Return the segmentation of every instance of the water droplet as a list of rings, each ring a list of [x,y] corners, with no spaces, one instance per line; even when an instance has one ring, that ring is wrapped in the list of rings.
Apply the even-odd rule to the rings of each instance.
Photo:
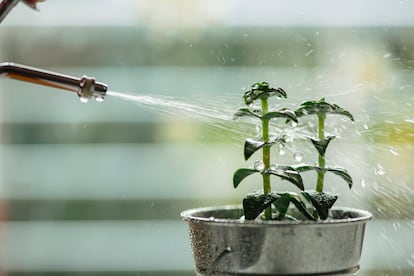
[[[363,125],[364,129],[368,130],[369,129],[368,125],[365,124]]]
[[[97,97],[95,98],[97,102],[103,102],[104,100],[104,98],[102,97]]]
[[[392,223],[392,225],[394,229],[394,231],[398,231],[401,227],[400,223],[398,222],[394,222],[396,223]]]
[[[377,164],[377,168],[374,169],[374,173],[377,175],[381,176],[385,174],[385,171],[383,167],[379,164]]]
[[[285,153],[286,153],[283,145],[281,144],[279,144],[279,155],[285,155]]]
[[[385,171],[381,169],[378,169],[377,172],[378,175],[384,175],[385,173]]]
[[[390,58],[391,57],[391,53],[388,52],[384,54],[383,57],[385,59]]]
[[[264,163],[262,162],[264,161],[259,160],[257,161],[255,161],[254,165],[254,169],[259,170],[263,170],[265,167]]]
[[[308,51],[305,55],[306,57],[310,55],[314,52],[314,49],[312,49]]]
[[[301,162],[303,158],[303,154],[300,152],[296,152],[293,154],[293,158],[296,160],[294,161]]]
[[[291,127],[296,127],[297,126],[297,122],[293,121],[290,122]]]
[[[366,187],[365,179],[362,179],[361,182],[361,187],[364,188]]]
[[[390,151],[393,155],[398,156],[399,154],[397,150],[398,149],[392,148],[390,148]]]

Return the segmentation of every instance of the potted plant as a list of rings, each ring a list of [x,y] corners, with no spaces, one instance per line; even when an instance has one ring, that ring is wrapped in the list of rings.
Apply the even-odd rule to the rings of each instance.
[[[244,93],[243,99],[247,107],[240,108],[235,114],[235,118],[250,117],[259,121],[261,125],[261,132],[256,138],[246,138],[244,146],[244,157],[246,161],[261,151],[261,157],[252,168],[241,168],[235,171],[233,178],[233,185],[236,189],[244,179],[253,174],[261,174],[263,190],[247,194],[243,199],[243,206],[228,206],[200,208],[183,211],[181,217],[189,223],[196,272],[202,275],[340,275],[358,272],[366,222],[372,217],[370,213],[358,209],[333,207],[338,195],[325,191],[324,177],[327,172],[340,176],[351,189],[353,180],[346,169],[327,167],[325,157],[326,149],[334,137],[325,135],[325,121],[328,114],[336,114],[344,116],[353,121],[352,114],[337,105],[328,103],[323,99],[316,101],[306,101],[295,111],[285,108],[274,110],[269,107],[269,98],[287,98],[286,92],[280,88],[273,88],[266,82],[253,84],[250,90]],[[308,137],[317,154],[317,165],[300,164],[295,166],[271,164],[271,150],[274,145],[286,143],[286,137],[283,132],[278,135],[271,131],[271,121],[279,121],[278,128],[289,123],[296,125],[303,116],[317,116],[317,126],[314,137]],[[293,191],[272,191],[271,180],[273,176],[289,182],[293,184]],[[317,175],[315,189],[306,190],[301,174],[309,171],[315,171]]]

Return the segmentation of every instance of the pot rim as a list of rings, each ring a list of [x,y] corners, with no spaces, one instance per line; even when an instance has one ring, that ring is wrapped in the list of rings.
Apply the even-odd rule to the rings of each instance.
[[[365,223],[373,218],[372,214],[368,211],[349,207],[344,207],[340,206],[331,208],[334,211],[342,211],[351,212],[357,216],[351,218],[319,220],[315,221],[310,220],[290,221],[270,220],[272,221],[262,220],[249,220],[233,219],[209,217],[197,215],[196,213],[218,211],[240,210],[243,208],[239,205],[223,205],[221,206],[214,206],[195,208],[182,211],[180,215],[182,219],[188,222],[201,222],[214,224],[243,225],[255,226],[266,225],[285,226],[298,225],[308,226],[317,225],[315,226],[324,225],[340,225],[350,223]]]

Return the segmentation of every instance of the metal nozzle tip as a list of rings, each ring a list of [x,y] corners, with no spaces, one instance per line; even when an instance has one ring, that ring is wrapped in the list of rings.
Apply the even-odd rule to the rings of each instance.
[[[80,81],[80,88],[78,92],[81,102],[86,103],[91,98],[95,98],[96,101],[101,102],[103,101],[106,94],[107,89],[107,85],[102,83],[97,82],[96,83],[94,78],[83,76]]]

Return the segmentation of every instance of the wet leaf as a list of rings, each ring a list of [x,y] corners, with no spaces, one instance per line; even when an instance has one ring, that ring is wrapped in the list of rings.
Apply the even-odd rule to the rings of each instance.
[[[254,193],[250,193],[245,196],[243,200],[243,206],[245,219],[249,220],[253,220],[263,212],[266,208],[270,206],[275,199],[279,197],[278,195],[273,193],[271,194],[266,194],[266,195],[260,192],[256,192]]]
[[[332,104],[332,105],[334,108],[334,110],[329,113],[343,115],[347,117],[352,121],[354,121],[354,118],[352,114],[348,111],[342,108],[335,104]]]
[[[325,155],[325,153],[330,141],[336,137],[334,136],[329,136],[323,139],[318,139],[310,138],[311,141],[317,150],[320,155],[323,156]]]
[[[244,211],[245,219],[251,220],[255,219],[268,207],[273,203],[277,211],[278,215],[277,219],[291,218],[296,219],[287,214],[288,212],[290,203],[294,204],[295,207],[308,219],[312,220],[316,220],[318,218],[316,216],[312,215],[299,195],[293,192],[274,192],[265,195],[261,192],[254,192],[246,195],[243,200],[243,207]]]
[[[266,174],[268,174],[277,176],[284,180],[286,180],[290,182],[300,189],[300,190],[304,190],[304,187],[302,178],[298,171],[297,172],[295,168],[288,166],[278,166],[276,167],[272,166],[272,167],[261,173]]]
[[[256,140],[251,138],[247,138],[245,141],[244,148],[244,156],[245,160],[247,160],[257,151],[262,148],[266,146],[271,146],[276,143],[285,143],[286,139],[285,135],[281,135],[283,136],[277,137],[266,143],[265,142]]]
[[[246,117],[261,118],[260,111],[261,110],[257,110],[253,111],[248,108],[241,108],[237,110],[233,116],[233,119],[237,119],[241,117]]]
[[[310,213],[307,209],[305,204],[300,197],[300,196],[295,193],[291,192],[285,192],[283,193],[277,193],[280,197],[276,199],[273,203],[276,209],[278,210],[279,214],[279,218],[283,218],[286,214],[290,203],[293,203],[298,210],[308,219],[312,220],[316,220],[317,218]]]
[[[262,119],[267,119],[269,120],[275,118],[285,118],[289,121],[293,121],[297,123],[298,121],[295,112],[289,109],[285,108],[284,108],[277,111],[268,112],[268,113],[262,116]]]
[[[248,137],[245,141],[244,150],[244,156],[245,160],[247,160],[258,150],[265,146],[266,143],[262,141],[257,141],[253,139],[249,138]]]
[[[260,171],[255,169],[243,168],[242,168],[235,171],[233,177],[233,184],[234,188],[237,188],[241,181],[247,177],[248,176],[255,173],[260,173]]]
[[[294,165],[293,168],[300,173],[305,172],[312,170],[316,170],[320,168],[319,167],[310,165],[300,164],[298,165]]]
[[[281,88],[274,88],[270,86],[267,82],[257,82],[251,86],[251,89],[245,92],[243,97],[244,101],[247,105],[249,105],[258,99],[263,99],[268,98],[274,96],[286,98],[287,96],[286,92]]]
[[[348,172],[348,171],[343,168],[326,168],[325,170],[333,173],[341,177],[348,185],[350,189],[351,189],[353,185],[353,181],[352,178]]]
[[[280,197],[276,200],[273,203],[275,207],[279,214],[279,219],[283,218],[286,214],[288,210],[291,199],[291,198],[290,194],[286,193],[284,194],[280,194]]]
[[[305,165],[302,164],[297,166],[293,166],[295,170],[301,173],[304,172],[312,170],[319,172],[318,171],[325,173],[327,172],[331,172],[339,176],[348,184],[349,188],[352,188],[353,182],[352,178],[348,172],[343,168],[321,168],[317,166]]]
[[[335,104],[330,104],[326,102],[324,98],[320,99],[322,100],[316,101],[307,101],[301,104],[301,105],[295,112],[296,116],[299,117],[316,114],[316,115],[320,113],[327,113],[334,114],[343,115],[347,117],[352,121],[354,121],[353,115],[348,111]]]
[[[317,211],[320,218],[320,219],[324,220],[328,218],[329,212],[329,211],[337,200],[338,196],[335,194],[325,192],[319,193],[321,192],[311,191],[303,191],[302,193],[305,197],[307,199],[310,201]]]

